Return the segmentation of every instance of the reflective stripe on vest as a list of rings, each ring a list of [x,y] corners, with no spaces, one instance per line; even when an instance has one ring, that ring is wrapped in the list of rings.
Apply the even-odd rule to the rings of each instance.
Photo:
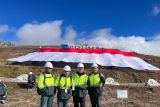
[[[88,76],[85,74],[80,76],[76,73],[74,74],[72,80],[73,78],[72,82],[73,80],[73,84],[76,86],[86,86],[87,80],[88,80]]]
[[[38,79],[38,87],[41,89],[47,86],[55,86],[55,80],[52,74],[45,74],[41,74]],[[45,83],[44,82],[44,75],[46,76]]]
[[[56,80],[56,86],[59,86],[63,88],[70,88],[72,84],[72,82],[71,77],[67,77],[61,76],[63,77],[58,77]],[[59,81],[59,79],[60,79],[60,80]]]

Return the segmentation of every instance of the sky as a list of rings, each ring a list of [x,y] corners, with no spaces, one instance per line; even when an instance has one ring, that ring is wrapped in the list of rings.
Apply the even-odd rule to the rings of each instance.
[[[86,44],[98,46],[102,46],[108,48],[113,48],[145,54],[151,55],[160,56],[160,48],[157,46],[160,46],[160,0],[0,0],[0,40],[8,41],[18,45],[58,45],[62,43],[73,44]]]

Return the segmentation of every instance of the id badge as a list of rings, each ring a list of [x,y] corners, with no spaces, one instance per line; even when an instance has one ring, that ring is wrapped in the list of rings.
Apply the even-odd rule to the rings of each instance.
[[[72,87],[73,92],[75,89],[75,84],[73,82]]]
[[[72,88],[73,92],[75,89],[74,85]]]
[[[65,93],[69,92],[67,91],[69,90],[65,89]]]

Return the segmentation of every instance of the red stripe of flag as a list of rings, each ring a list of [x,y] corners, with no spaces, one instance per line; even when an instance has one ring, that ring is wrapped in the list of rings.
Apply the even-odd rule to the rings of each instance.
[[[38,51],[39,52],[69,52],[82,53],[93,54],[91,53],[100,54],[106,54],[104,53],[113,54],[120,54],[125,56],[138,57],[136,55],[130,52],[127,52],[116,49],[86,49],[72,48],[62,49],[64,48],[43,48]]]

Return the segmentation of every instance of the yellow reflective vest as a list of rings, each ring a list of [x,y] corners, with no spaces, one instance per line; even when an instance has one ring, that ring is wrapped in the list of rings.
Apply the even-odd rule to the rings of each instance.
[[[56,86],[59,86],[61,88],[70,88],[72,85],[72,79],[69,75],[69,77],[64,77],[66,76],[63,75],[59,76],[56,80]]]
[[[74,86],[87,87],[87,84],[88,76],[85,74],[80,75],[80,76],[76,73],[75,73],[72,78],[72,83]]]
[[[42,89],[43,88],[47,86],[47,87],[51,86],[55,86],[55,79],[52,74],[42,74],[38,77],[38,88]],[[43,79],[46,78],[45,80]],[[43,76],[45,75],[45,77]]]
[[[89,86],[100,86],[101,85],[101,81],[100,74],[98,72],[97,74],[91,73],[88,78],[89,78],[90,83]]]

